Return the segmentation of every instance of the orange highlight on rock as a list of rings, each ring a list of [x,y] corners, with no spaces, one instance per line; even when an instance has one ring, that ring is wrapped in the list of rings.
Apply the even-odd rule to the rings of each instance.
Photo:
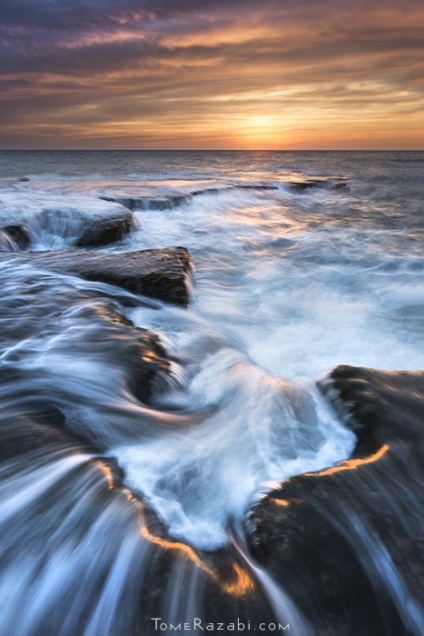
[[[289,507],[292,502],[288,501],[290,500],[282,499],[278,499],[274,498],[273,500],[275,504],[276,504],[283,507]]]
[[[232,568],[235,575],[235,579],[230,581],[224,581],[216,570],[205,564],[199,557],[192,547],[180,542],[174,542],[166,540],[151,534],[145,526],[141,531],[142,536],[150,542],[167,550],[175,550],[180,552],[190,560],[195,565],[208,574],[221,588],[226,593],[236,596],[243,596],[251,592],[255,589],[255,585],[254,581],[247,571],[238,564],[233,562]]]
[[[360,459],[355,459],[347,460],[338,466],[332,467],[319,472],[309,473],[305,473],[305,476],[325,476],[337,473],[342,471],[349,470],[354,470],[364,465],[370,464],[375,462],[382,458],[389,450],[389,445],[384,444],[378,451],[371,455],[367,457]]]

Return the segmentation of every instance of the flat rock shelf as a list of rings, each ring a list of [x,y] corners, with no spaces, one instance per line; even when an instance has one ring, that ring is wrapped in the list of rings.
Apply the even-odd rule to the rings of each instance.
[[[77,275],[86,280],[103,282],[119,286],[133,293],[140,294],[186,307],[189,300],[190,276],[192,269],[192,261],[188,250],[182,247],[146,250],[117,254],[101,254],[88,251],[64,251],[21,253],[11,252],[0,254],[0,263],[13,261],[18,265],[27,264],[38,268],[61,273]]]
[[[250,517],[250,542],[254,555],[276,580],[285,585],[290,595],[306,614],[313,611],[316,631],[319,635],[349,636],[354,633],[378,635],[420,633],[422,617],[424,567],[422,536],[424,464],[423,455],[424,372],[387,372],[345,365],[337,367],[320,387],[357,435],[357,443],[353,458],[327,470],[302,474],[282,483],[279,488],[269,493],[254,509]],[[401,603],[409,589],[413,594],[405,609]],[[377,563],[373,562],[372,555],[376,555]]]

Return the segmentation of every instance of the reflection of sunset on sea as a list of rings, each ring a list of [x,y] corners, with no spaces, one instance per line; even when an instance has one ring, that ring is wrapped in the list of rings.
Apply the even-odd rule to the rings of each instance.
[[[248,0],[238,3],[175,1],[144,2],[99,0],[89,3],[79,0],[70,4],[39,2],[26,1],[1,8],[0,45],[2,62],[0,69],[2,135],[0,139],[2,147],[147,148],[300,149],[417,148],[423,147],[424,113],[422,62],[424,7],[420,0],[405,0],[396,4],[379,0],[351,2],[331,0],[302,2],[270,0],[262,4]]]

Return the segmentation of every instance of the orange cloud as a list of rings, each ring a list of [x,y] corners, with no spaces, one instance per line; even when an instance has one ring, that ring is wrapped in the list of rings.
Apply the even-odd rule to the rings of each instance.
[[[374,0],[354,3],[326,0],[319,5],[311,0],[282,3],[270,0],[260,6],[247,0],[241,12],[217,0],[203,3],[200,11],[195,1],[137,3],[126,0],[118,9],[110,0],[98,0],[96,12],[77,2],[63,13],[44,0],[35,7],[29,3],[27,13],[8,11],[0,31],[0,113],[2,124],[0,142],[3,147],[236,148],[305,149],[312,148],[424,148],[424,89],[422,59],[424,52],[424,8],[419,0],[405,0],[396,5]]]

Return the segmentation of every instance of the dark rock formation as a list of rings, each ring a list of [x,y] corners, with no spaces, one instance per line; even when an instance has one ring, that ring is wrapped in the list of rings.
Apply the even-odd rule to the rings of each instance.
[[[7,297],[2,304],[1,350],[9,352],[3,357],[0,367],[0,396],[3,407],[0,416],[0,456],[9,454],[4,447],[5,442],[13,450],[20,435],[26,448],[37,448],[38,440],[49,439],[49,432],[43,438],[40,426],[76,434],[75,440],[79,443],[82,439],[103,448],[106,438],[118,439],[124,430],[126,439],[139,436],[143,427],[140,418],[136,427],[126,411],[127,397],[131,393],[140,403],[149,404],[155,393],[168,390],[172,359],[168,355],[157,334],[135,326],[125,315],[119,302],[91,289],[77,289],[67,280],[58,280],[53,295],[51,283],[54,276],[42,277],[40,271],[29,269],[22,271],[19,286],[15,284],[15,295],[10,303]],[[80,417],[68,419],[69,410],[94,406],[101,417],[101,426],[81,424]],[[34,350],[31,342],[46,342],[46,357],[34,363]],[[26,418],[21,427],[23,432],[17,436],[13,431],[13,421],[21,422],[21,415]],[[58,354],[65,362],[62,367],[55,364]],[[116,402],[104,400],[115,391]],[[26,303],[22,312],[22,300]]]
[[[289,184],[289,188],[295,192],[302,193],[307,190],[314,188],[324,187],[326,183],[321,180],[303,180],[301,181],[291,181]]]
[[[99,219],[92,223],[88,222],[84,224],[82,232],[77,241],[76,246],[82,248],[104,246],[121,240],[130,233],[133,225],[133,220],[132,215],[124,213],[116,216],[108,216],[102,219]]]
[[[40,200],[35,197],[30,208],[26,198],[17,195],[13,203],[9,200],[0,199],[0,227],[13,227],[16,231],[30,235],[32,230],[37,235],[40,231],[49,234],[64,237],[78,247],[98,247],[122,240],[132,230],[134,218],[131,212],[123,206],[116,203],[100,204],[98,200],[87,197],[85,203],[69,201],[65,203],[63,208],[59,207],[56,200]]]
[[[13,259],[16,264],[30,264],[35,267],[61,273],[72,274],[79,276],[87,280],[98,281],[116,285],[136,294],[141,294],[187,307],[189,296],[189,280],[192,263],[189,253],[185,248],[179,247],[169,248],[148,250],[117,254],[100,254],[87,251],[71,251],[37,252],[21,254],[11,253],[0,255],[0,261]]]
[[[346,190],[348,186],[344,178],[333,179],[335,178],[326,178],[322,178],[310,179],[305,179],[293,180],[288,183],[289,188],[293,191],[299,193],[303,193],[311,189],[322,188],[328,188],[333,191]]]
[[[23,250],[28,248],[31,242],[30,234],[28,228],[20,225],[7,225],[4,229],[18,246],[19,248]]]
[[[282,484],[281,488],[270,493],[254,510],[250,519],[250,541],[255,557],[263,563],[310,619],[318,634],[340,636],[366,635],[419,634],[424,616],[418,605],[424,601],[424,538],[423,534],[424,500],[422,496],[424,481],[424,372],[383,372],[346,366],[337,368],[321,388],[326,393],[359,437],[354,458],[329,470],[298,476]]]
[[[18,413],[8,417],[1,416],[0,421],[0,463],[7,462],[27,453],[39,452],[42,456],[53,450],[57,451],[63,449],[72,451],[76,450],[94,452],[100,452],[95,445],[87,443],[85,439],[78,435],[68,433],[64,428],[64,417],[58,410],[45,408],[44,412],[30,415]]]
[[[16,251],[16,246],[10,236],[7,232],[1,229],[0,230],[0,252],[11,252]]]
[[[0,251],[9,251],[24,250],[28,248],[31,242],[30,235],[28,229],[20,225],[8,225],[0,229]]]
[[[118,203],[131,211],[140,210],[171,210],[188,201],[191,197],[190,193],[189,195],[172,195],[161,197],[155,197],[149,196],[139,197],[101,196],[101,200]]]
[[[236,184],[234,185],[215,188],[208,188],[192,192],[191,195],[194,196],[200,196],[213,194],[217,194],[233,190],[242,190],[265,191],[278,190],[277,186],[266,184]]]
[[[277,186],[266,184],[236,184],[232,185],[212,188],[205,188],[184,194],[170,194],[159,197],[149,196],[119,196],[105,195],[100,197],[101,200],[113,203],[118,203],[131,211],[140,210],[158,210],[158,211],[174,209],[185,203],[188,203],[192,198],[207,195],[215,195],[235,190],[245,190],[262,191],[277,190]]]

